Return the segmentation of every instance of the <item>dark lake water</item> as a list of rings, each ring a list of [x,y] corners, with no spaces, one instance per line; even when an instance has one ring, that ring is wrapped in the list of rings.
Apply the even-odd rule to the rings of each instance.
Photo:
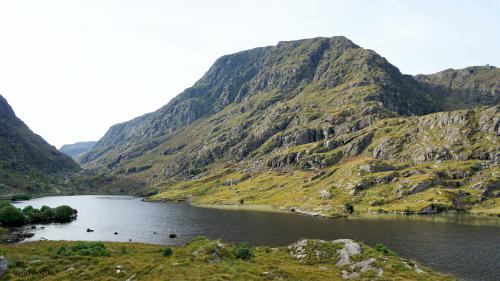
[[[123,196],[62,196],[40,198],[15,204],[20,208],[29,205],[39,208],[43,205],[54,207],[65,204],[77,209],[79,213],[77,220],[67,224],[51,224],[42,229],[34,230],[35,236],[27,240],[29,241],[45,238],[51,240],[73,240],[132,241],[150,243],[180,245],[197,236],[204,236],[229,242],[248,242],[255,245],[283,246],[302,238],[336,239],[347,238],[360,240],[372,246],[381,241],[401,255],[443,272],[451,273],[461,280],[500,280],[500,227],[467,225],[448,222],[434,222],[401,218],[389,219],[327,219],[291,214],[264,212],[210,209],[193,207],[184,203],[156,203],[144,202],[139,198]],[[178,234],[176,239],[169,238],[170,233]],[[90,233],[85,232],[87,228],[95,229]]]

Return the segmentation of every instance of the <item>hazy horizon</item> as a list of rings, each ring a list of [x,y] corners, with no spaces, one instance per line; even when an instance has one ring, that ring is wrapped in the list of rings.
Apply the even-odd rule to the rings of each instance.
[[[376,51],[406,74],[433,73],[446,69],[488,64],[500,67],[500,22],[500,1],[404,1],[289,1],[282,5],[279,1],[254,1],[250,2],[214,1],[209,3],[192,1],[50,1],[0,1],[0,94],[6,98],[18,116],[36,133],[58,148],[62,145],[82,141],[97,141],[111,125],[125,121],[158,109],[201,77],[219,56],[252,48],[273,45],[278,42],[316,37],[345,36],[362,47]]]

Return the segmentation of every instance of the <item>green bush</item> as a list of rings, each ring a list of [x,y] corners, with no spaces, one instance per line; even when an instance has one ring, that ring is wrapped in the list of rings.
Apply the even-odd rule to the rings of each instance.
[[[22,211],[23,214],[28,218],[29,222],[33,223],[37,223],[41,221],[41,213],[39,209],[36,209],[31,206],[26,206]]]
[[[30,206],[25,207],[22,211],[23,215],[27,218],[29,223],[46,223],[55,221],[56,222],[67,222],[71,220],[76,216],[77,212],[76,210],[66,205],[62,205],[53,209],[44,205],[41,209],[37,209]]]
[[[57,255],[65,255],[67,253],[67,249],[65,245],[62,246],[61,245],[57,251]]]
[[[82,256],[91,256],[95,257],[102,256],[110,256],[110,254],[107,250],[104,244],[100,242],[78,242],[75,246],[69,247],[64,245],[59,248],[57,252],[58,255],[67,256],[81,255]]]
[[[25,222],[25,217],[21,211],[17,208],[11,205],[3,206],[0,210],[0,223],[5,226],[22,226]]]
[[[10,206],[11,205],[10,202],[9,202],[5,200],[0,200],[0,209],[6,206]]]
[[[28,194],[20,194],[12,196],[11,200],[14,201],[21,201],[30,200],[31,198],[32,197]]]
[[[65,222],[69,221],[74,218],[75,214],[76,216],[77,211],[69,206],[65,205],[63,205],[53,209],[54,219],[55,221],[60,222]]]
[[[344,206],[346,211],[348,212],[346,213],[352,214],[354,211],[354,206],[351,204],[350,203],[346,203]]]
[[[251,259],[254,255],[251,249],[248,244],[249,243],[239,243],[241,244],[237,244],[234,249],[234,254],[236,258],[240,259],[247,260]]]
[[[40,220],[43,221],[50,221],[54,219],[54,214],[53,210],[49,207],[47,206],[42,206],[40,210]]]
[[[387,256],[396,256],[396,253],[388,248],[388,247],[381,243],[377,243],[375,248],[377,252],[379,252]]]
[[[173,250],[171,248],[167,247],[168,248],[164,248],[163,251],[163,256],[167,257],[172,255],[173,254]]]

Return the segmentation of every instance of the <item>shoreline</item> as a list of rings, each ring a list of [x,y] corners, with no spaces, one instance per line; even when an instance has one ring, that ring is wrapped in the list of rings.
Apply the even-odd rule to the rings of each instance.
[[[203,204],[193,203],[185,199],[178,200],[152,199],[149,197],[144,197],[131,195],[103,194],[58,194],[56,195],[38,196],[28,200],[24,200],[24,202],[39,198],[57,196],[119,196],[134,197],[143,201],[152,203],[161,202],[183,202],[188,204],[193,207],[224,210],[239,211],[246,211],[267,212],[289,214],[295,214],[328,219],[400,219],[419,220],[435,222],[445,222],[471,225],[500,226],[500,215],[492,214],[477,212],[446,212],[431,214],[427,214],[383,213],[361,212],[357,211],[353,214],[347,215],[329,215],[317,212],[302,210],[295,207],[288,209],[281,208],[270,205],[260,204],[245,204],[241,205],[231,204]]]
[[[447,212],[432,214],[414,214],[392,213],[380,213],[358,212],[350,215],[340,216],[330,216],[319,213],[304,211],[295,208],[296,211],[291,211],[274,207],[270,205],[228,205],[206,204],[193,204],[185,200],[181,202],[185,202],[194,207],[213,209],[240,211],[250,211],[267,212],[289,214],[293,214],[330,219],[349,219],[358,220],[366,219],[385,220],[396,219],[419,220],[440,223],[454,223],[470,225],[476,225],[495,226],[500,227],[500,217],[484,214],[470,213]],[[180,201],[148,201],[146,202],[178,202]]]
[[[389,280],[399,279],[404,280],[436,280],[445,281],[458,280],[450,273],[437,271],[412,259],[408,259],[400,256],[383,245],[372,247],[360,241],[348,239],[324,240],[303,238],[286,245],[277,247],[253,246],[243,243],[234,243],[198,237],[181,246],[163,246],[154,244],[130,242],[60,241],[38,241],[17,245],[6,245],[2,247],[3,255],[1,259],[8,264],[5,271],[9,280],[25,280],[26,274],[21,273],[44,274],[54,280],[99,279],[104,276],[111,277],[106,279],[130,280],[141,279],[160,280],[166,278],[174,280],[203,280],[209,275],[222,277],[217,279],[257,280],[278,279],[282,276],[295,280],[346,280],[350,275],[364,279],[379,275]],[[319,249],[323,255],[315,254]],[[18,261],[9,265],[8,261]]]

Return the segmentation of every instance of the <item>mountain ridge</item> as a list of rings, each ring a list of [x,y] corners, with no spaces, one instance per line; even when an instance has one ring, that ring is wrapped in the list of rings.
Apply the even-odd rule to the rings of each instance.
[[[496,120],[499,91],[498,82],[500,75],[496,67],[476,67],[474,71],[464,70],[446,71],[442,74],[413,76],[403,74],[384,58],[371,50],[363,49],[344,37],[321,38],[282,42],[275,46],[257,48],[221,57],[193,87],[188,88],[166,105],[156,111],[112,127],[90,152],[80,159],[84,167],[111,174],[124,179],[133,179],[143,182],[152,189],[185,197],[177,191],[167,192],[170,186],[217,175],[221,178],[231,170],[243,172],[242,177],[251,177],[270,169],[285,172],[295,172],[326,169],[340,165],[353,157],[368,157],[375,160],[394,162],[410,161],[412,166],[433,161],[462,161],[475,160],[498,164],[496,155],[490,153],[498,145],[494,136],[497,125],[487,125],[492,130],[480,130],[478,121],[489,116]],[[453,139],[442,143],[426,141],[432,135],[416,135],[406,143],[398,140],[386,140],[379,151],[390,150],[380,154],[372,154],[373,145],[383,139],[378,123],[401,118],[416,129],[423,128],[425,133],[438,129],[437,136],[448,128],[436,126],[427,128],[422,124],[411,121],[412,116],[422,116],[439,112],[452,112],[448,115],[437,115],[440,122],[448,123],[460,130],[471,130],[471,134],[455,133]],[[421,162],[400,151],[402,147],[421,142],[429,146],[418,151]],[[475,147],[472,138],[491,139],[493,143],[478,142]],[[402,131],[396,123],[386,129]],[[215,185],[208,193],[217,194]],[[443,87],[452,80],[454,87]],[[450,123],[453,118],[466,121]],[[205,197],[192,195],[202,201]],[[390,157],[382,159],[384,153]],[[406,140],[403,134],[399,139]]]
[[[84,142],[78,142],[71,144],[67,144],[63,145],[59,148],[59,152],[60,151],[71,157],[75,160],[77,161],[80,157],[94,147],[96,143],[96,141],[86,141]]]
[[[0,178],[2,193],[16,191],[27,191],[35,193],[50,190],[52,183],[60,180],[66,175],[79,171],[79,166],[69,157],[61,153],[53,146],[49,144],[40,136],[32,132],[26,124],[16,116],[14,111],[2,95],[0,95]]]

